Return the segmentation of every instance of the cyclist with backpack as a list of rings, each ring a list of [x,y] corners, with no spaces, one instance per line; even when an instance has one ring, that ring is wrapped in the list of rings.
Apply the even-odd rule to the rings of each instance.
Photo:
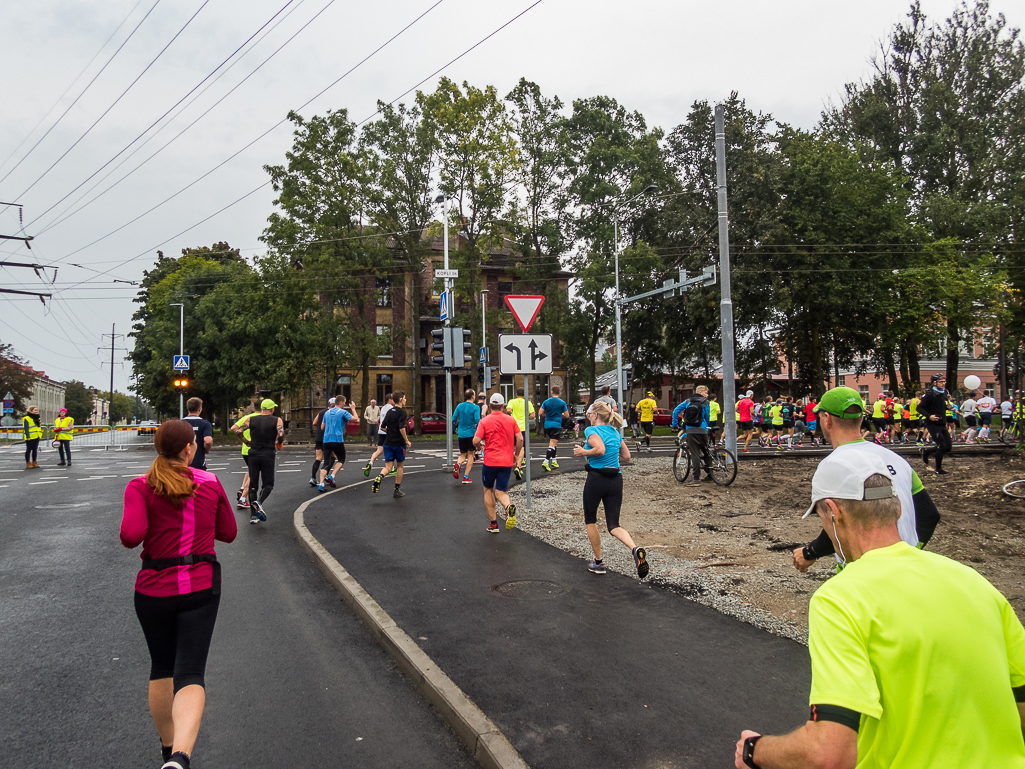
[[[700,483],[701,468],[705,468],[707,480],[712,480],[711,471],[712,460],[709,450],[709,435],[710,405],[707,397],[708,387],[699,384],[695,391],[695,395],[681,403],[673,412],[672,425],[676,429],[679,425],[685,429],[688,450],[691,452],[694,476],[693,486]]]

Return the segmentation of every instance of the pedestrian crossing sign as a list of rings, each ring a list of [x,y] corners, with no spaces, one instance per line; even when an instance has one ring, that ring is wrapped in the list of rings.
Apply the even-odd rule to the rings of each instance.
[[[176,371],[188,371],[190,368],[190,356],[186,355],[175,355],[173,358],[173,369]]]

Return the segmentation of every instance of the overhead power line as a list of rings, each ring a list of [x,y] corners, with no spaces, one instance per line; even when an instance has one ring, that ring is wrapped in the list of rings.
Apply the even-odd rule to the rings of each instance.
[[[0,180],[1,185],[40,144],[61,121],[88,90],[125,46],[146,20],[161,0],[156,0],[150,8],[128,36],[70,105],[65,110],[53,125],[44,133],[21,159]]]
[[[63,160],[122,99],[161,57],[211,0],[204,0],[202,4],[171,39],[146,66],[143,70],[114,101],[56,161],[23,191],[18,197],[22,197],[44,178],[48,175],[51,170]]]

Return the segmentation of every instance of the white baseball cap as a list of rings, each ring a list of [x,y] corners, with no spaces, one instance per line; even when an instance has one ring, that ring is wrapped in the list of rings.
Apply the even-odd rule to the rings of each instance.
[[[328,404],[331,405],[335,404],[336,400],[336,398],[334,397],[328,399]]]
[[[494,393],[490,398],[490,404],[495,405],[504,405],[505,401],[504,397],[499,393]]]
[[[813,477],[812,484],[811,504],[801,519],[806,518],[813,513],[816,503],[825,498],[856,500],[862,501],[886,499],[897,495],[889,470],[881,458],[867,452],[854,450],[834,452],[820,462]],[[864,484],[867,479],[877,473],[891,479],[888,486],[865,488]]]
[[[745,397],[752,397],[754,393],[753,392],[752,390],[748,390]]]

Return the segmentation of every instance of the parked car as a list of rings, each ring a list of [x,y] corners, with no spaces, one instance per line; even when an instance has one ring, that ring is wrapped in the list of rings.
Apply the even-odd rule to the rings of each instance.
[[[445,434],[446,415],[442,413],[434,412],[424,412],[421,416],[421,424],[423,434]],[[411,416],[406,423],[407,435],[412,435],[414,428],[414,420]]]
[[[668,409],[658,408],[653,411],[654,422],[656,426],[671,426],[672,416],[672,411]]]
[[[150,436],[155,435],[155,434],[159,425],[156,421],[148,420],[138,424],[137,434],[141,436],[145,435]]]

